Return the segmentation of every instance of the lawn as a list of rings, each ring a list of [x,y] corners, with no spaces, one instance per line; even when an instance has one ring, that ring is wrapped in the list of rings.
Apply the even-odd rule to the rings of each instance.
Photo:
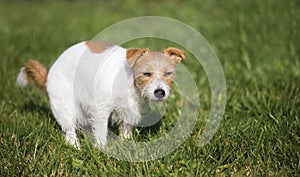
[[[170,1],[140,1],[136,0],[128,1],[117,0],[113,1],[33,1],[1,0],[0,6],[0,176],[299,176],[300,172],[300,52],[300,2],[296,0],[281,1],[273,0],[191,1],[174,0]],[[38,59],[48,68],[66,48],[80,41],[90,39],[107,27],[122,20],[147,15],[163,16],[176,19],[191,26],[204,36],[216,53],[223,68],[227,89],[225,114],[217,132],[208,144],[203,147],[198,146],[198,139],[205,126],[210,111],[211,101],[210,85],[202,67],[196,67],[192,55],[187,51],[188,61],[182,65],[189,68],[200,92],[199,97],[201,106],[195,127],[190,135],[180,147],[166,156],[151,161],[139,162],[122,161],[109,156],[95,148],[85,135],[80,132],[81,150],[77,150],[66,143],[60,128],[52,117],[47,98],[43,91],[31,86],[23,90],[17,88],[15,81],[20,68],[31,58]],[[158,138],[171,130],[176,123],[179,113],[177,101],[180,96],[175,92],[168,102],[168,108],[157,133],[136,134],[135,141],[148,141]],[[170,42],[158,39],[140,39],[125,43],[125,47],[146,47],[157,50],[170,44]]]

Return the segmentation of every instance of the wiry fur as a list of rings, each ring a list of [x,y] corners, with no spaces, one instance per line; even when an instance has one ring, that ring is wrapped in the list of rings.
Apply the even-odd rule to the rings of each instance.
[[[21,68],[19,75],[18,73],[17,81],[17,85],[22,88],[26,87],[29,84],[33,82],[37,84],[40,88],[45,89],[46,84],[47,76],[48,73],[46,69],[42,64],[35,60],[30,60],[25,66]]]
[[[20,87],[24,87],[29,83],[34,82],[40,87],[46,89],[53,114],[65,134],[66,140],[73,145],[80,147],[76,133],[76,129],[81,128],[92,131],[96,146],[105,146],[107,139],[109,117],[112,124],[119,124],[120,135],[126,138],[131,136],[133,126],[141,122],[142,116],[143,106],[148,104],[149,101],[165,101],[171,92],[171,87],[175,74],[175,66],[182,59],[186,59],[182,50],[171,48],[166,49],[162,52],[150,52],[149,49],[126,49],[103,42],[82,42],[67,49],[55,62],[50,69],[48,75],[44,66],[36,61],[31,61],[25,66],[21,70],[18,76],[17,83]]]

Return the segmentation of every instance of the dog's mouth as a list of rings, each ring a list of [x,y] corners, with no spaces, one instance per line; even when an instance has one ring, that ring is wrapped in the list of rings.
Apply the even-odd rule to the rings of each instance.
[[[148,100],[152,102],[162,102],[166,100],[168,98],[149,98]]]

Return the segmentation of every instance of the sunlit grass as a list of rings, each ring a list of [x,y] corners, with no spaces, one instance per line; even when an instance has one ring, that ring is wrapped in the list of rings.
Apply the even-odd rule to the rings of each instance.
[[[42,2],[4,1],[0,2],[0,139],[0,176],[151,176],[270,176],[298,176],[300,169],[299,163],[300,129],[299,111],[300,107],[300,82],[299,35],[300,11],[299,3],[293,0],[284,2],[278,1],[225,1],[121,1],[84,2],[74,1],[56,2],[46,1]],[[144,15],[154,15],[171,17],[184,22],[196,29],[205,37],[215,50],[223,67],[227,85],[227,102],[225,115],[216,135],[205,147],[198,148],[198,140],[210,110],[210,87],[204,70],[193,62],[193,56],[187,52],[188,60],[184,65],[189,68],[200,92],[200,114],[194,130],[181,147],[164,157],[153,161],[143,162],[125,162],[108,156],[94,147],[92,143],[80,132],[82,150],[76,150],[65,142],[60,128],[52,117],[46,95],[35,87],[31,87],[21,90],[16,87],[15,80],[21,66],[30,58],[39,59],[48,69],[58,56],[69,46],[80,41],[90,39],[107,26],[124,19]],[[179,95],[176,91],[168,102],[168,109],[159,130],[150,134],[135,134],[135,140],[142,141],[153,140],[168,133],[177,121],[179,113],[178,106],[180,102]],[[170,42],[156,39],[142,39],[126,43],[125,47],[147,47],[154,50],[159,50],[171,44]]]

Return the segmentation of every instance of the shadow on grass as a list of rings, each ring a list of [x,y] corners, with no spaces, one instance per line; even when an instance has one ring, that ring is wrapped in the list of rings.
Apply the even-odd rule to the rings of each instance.
[[[55,122],[55,127],[56,127],[62,131],[61,127],[60,126],[57,122],[54,116],[48,103],[46,103],[43,101],[38,102],[30,99],[30,100],[25,101],[23,105],[21,105],[21,109],[20,109],[23,114],[28,113],[38,113],[39,115],[43,115],[48,118]],[[158,134],[162,123],[161,124],[161,120],[155,124],[149,127],[136,127],[138,131],[143,136],[147,137],[147,135],[152,134]],[[109,128],[114,134],[118,135],[118,125],[111,124],[109,121]]]
[[[22,114],[35,113],[36,113],[47,119],[49,119],[55,123],[55,127],[61,131],[62,131],[61,127],[56,120],[50,108],[49,104],[48,104],[43,101],[37,102],[38,101],[29,100],[27,102],[26,100],[22,106],[21,104],[21,109],[20,109]]]
[[[43,115],[50,115],[51,118],[55,120],[54,116],[52,114],[49,106],[43,103],[38,103],[34,101],[30,100],[28,101],[27,101],[22,105],[21,110],[22,113],[35,112],[36,112]]]

